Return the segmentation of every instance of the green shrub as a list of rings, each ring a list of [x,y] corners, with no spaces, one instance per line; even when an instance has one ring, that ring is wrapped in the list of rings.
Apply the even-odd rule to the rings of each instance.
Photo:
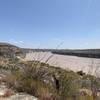
[[[20,65],[18,70],[13,70],[12,69],[11,74],[7,75],[6,79],[6,83],[7,81],[9,87],[14,87],[12,88],[19,92],[24,92],[28,93],[37,97],[41,100],[93,100],[92,96],[84,95],[79,92],[79,91],[82,87],[81,86],[81,82],[84,78],[86,80],[91,77],[84,75],[83,78],[78,75],[78,74],[71,71],[67,71],[60,68],[56,68],[47,64],[34,61],[32,62],[27,62],[19,63],[17,64]],[[11,59],[12,64],[15,63],[15,61],[12,61]],[[17,63],[17,61],[16,63],[15,66]]]

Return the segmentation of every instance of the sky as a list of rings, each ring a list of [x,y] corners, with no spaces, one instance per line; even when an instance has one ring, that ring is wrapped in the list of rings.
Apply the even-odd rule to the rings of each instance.
[[[70,49],[96,48],[100,48],[100,0],[0,0],[0,42],[6,42],[14,44],[20,47],[31,48],[55,48],[60,44],[59,48]]]

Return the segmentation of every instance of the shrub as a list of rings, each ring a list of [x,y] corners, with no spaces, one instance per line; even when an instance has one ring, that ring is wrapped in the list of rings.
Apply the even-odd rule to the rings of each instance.
[[[91,96],[80,94],[79,91],[82,88],[80,83],[81,80],[86,79],[85,76],[83,78],[79,75],[71,71],[66,71],[62,69],[53,67],[54,66],[49,66],[48,64],[32,61],[34,62],[26,62],[18,64],[19,65],[20,65],[17,70],[13,70],[12,69],[11,74],[7,75],[6,79],[6,83],[7,81],[9,87],[14,87],[12,88],[19,92],[25,92],[35,96],[39,98],[39,100],[76,100],[93,100],[90,98],[92,98]],[[84,98],[86,99],[81,99]]]
[[[45,75],[41,72],[41,68],[40,71],[38,67],[37,69],[34,65],[36,64],[33,65],[33,63],[29,64],[31,63],[28,64],[31,65],[32,66],[27,66],[23,67],[24,69],[22,70],[18,69],[20,70],[16,70],[11,73],[11,74],[6,77],[6,82],[8,83],[9,87],[14,87],[12,88],[20,92],[25,92],[35,96],[39,98],[52,98],[56,97],[57,93],[56,95],[56,91],[53,87],[52,88],[50,84],[46,84],[42,78],[44,77],[41,75]]]

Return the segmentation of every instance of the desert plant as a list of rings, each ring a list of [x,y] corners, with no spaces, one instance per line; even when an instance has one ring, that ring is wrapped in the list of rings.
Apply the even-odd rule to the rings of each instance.
[[[20,68],[22,69],[14,70],[13,70],[11,74],[7,75],[6,80],[7,84],[8,82],[9,87],[14,87],[12,88],[20,92],[26,92],[35,96],[42,99],[46,100],[47,97],[48,99],[52,100],[66,100],[71,97],[73,97],[73,95],[77,93],[79,86],[78,88],[79,84],[76,84],[75,80],[79,78],[78,75],[73,72],[71,72],[65,71],[59,68],[55,68],[52,66],[50,66],[47,64],[42,63],[38,62],[39,63],[35,62],[35,61],[33,62],[27,62],[27,64],[23,65],[24,66]],[[37,65],[38,64],[38,67]]]

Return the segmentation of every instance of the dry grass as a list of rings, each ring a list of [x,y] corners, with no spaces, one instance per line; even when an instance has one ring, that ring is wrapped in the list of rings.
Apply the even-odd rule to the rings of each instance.
[[[79,75],[78,74],[71,71],[67,71],[60,68],[56,68],[47,64],[38,62],[39,61],[21,62],[17,60],[11,59],[9,61],[8,59],[7,65],[14,65],[15,66],[19,68],[19,69],[16,70],[16,67],[15,69],[13,68],[10,74],[9,73],[5,79],[6,82],[9,87],[12,88],[18,92],[24,92],[28,93],[37,97],[41,100],[76,100],[93,100],[93,96],[91,95],[87,95],[89,94],[85,92],[81,92],[80,94],[79,90],[82,88],[80,82],[81,80],[86,79],[86,81],[89,77],[84,74],[84,77]],[[10,94],[9,90],[6,94],[6,96],[9,96]],[[9,66],[11,67],[13,66]]]
[[[78,87],[76,83],[75,82],[73,86],[73,81],[71,80],[74,80],[78,78],[78,75],[73,73],[74,72],[70,72],[66,73],[66,71],[62,70],[61,72],[61,69],[52,67],[51,65],[51,67],[47,64],[42,63],[38,62],[28,62],[23,68],[22,66],[23,70],[21,69],[13,71],[11,74],[6,77],[6,81],[8,85],[14,89],[15,89],[20,92],[26,92],[35,96],[41,99],[42,100],[59,100],[64,97],[64,100],[66,100],[65,97],[66,99],[69,95],[69,97],[76,93],[76,92],[78,89]],[[56,83],[57,81],[59,82],[58,84]]]

